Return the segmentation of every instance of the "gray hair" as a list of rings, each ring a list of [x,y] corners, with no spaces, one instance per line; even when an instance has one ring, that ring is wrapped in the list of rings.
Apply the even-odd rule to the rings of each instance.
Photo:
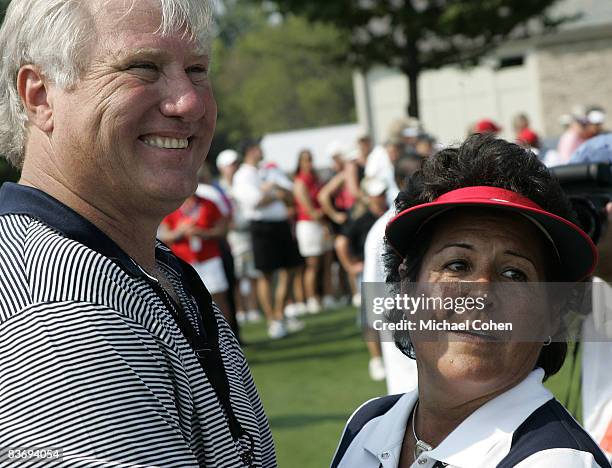
[[[4,22],[0,30],[0,50],[2,54],[0,65],[0,153],[15,167],[22,168],[27,132],[27,116],[16,87],[16,78],[21,67],[28,64],[38,66],[43,74],[53,83],[65,89],[75,85],[88,65],[88,51],[95,37],[95,14],[89,2],[84,0],[12,0],[7,10]],[[209,46],[209,37],[212,21],[212,5],[210,0],[157,0],[161,14],[161,24],[156,32],[164,36],[184,28],[197,44],[204,48]],[[123,0],[131,9],[138,0]]]

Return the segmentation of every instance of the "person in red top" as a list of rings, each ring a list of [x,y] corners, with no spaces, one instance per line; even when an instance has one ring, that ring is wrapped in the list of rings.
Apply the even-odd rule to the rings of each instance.
[[[321,184],[313,168],[313,159],[310,150],[302,150],[298,157],[298,167],[295,174],[294,183],[294,192],[297,218],[296,233],[300,253],[305,259],[306,263],[304,275],[304,283],[307,300],[307,308],[310,313],[318,313],[321,309],[317,287],[318,272],[322,269],[323,279],[324,307],[332,307],[334,302],[331,292],[331,279],[332,241],[330,232],[317,198]]]
[[[229,312],[229,306],[227,300],[228,282],[224,271],[219,240],[224,237],[227,231],[227,221],[213,201],[193,195],[186,200],[181,207],[166,217],[160,226],[159,237],[179,257],[192,265],[199,275],[224,315]]]
[[[523,147],[539,149],[540,143],[537,133],[530,128],[529,120],[526,114],[520,113],[515,116],[513,120],[513,126],[516,137],[516,143]]]

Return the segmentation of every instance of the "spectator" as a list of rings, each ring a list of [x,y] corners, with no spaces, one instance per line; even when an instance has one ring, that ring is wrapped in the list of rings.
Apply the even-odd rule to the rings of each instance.
[[[605,132],[603,126],[605,122],[606,115],[602,107],[597,106],[593,106],[588,109],[586,113],[585,124],[585,130],[586,138],[589,139],[597,136]]]
[[[351,207],[363,197],[360,186],[365,174],[365,169],[369,155],[372,149],[371,139],[369,135],[363,135],[357,139],[357,149],[349,154],[345,162],[344,169],[345,176],[344,181],[345,187],[352,198],[350,203]]]
[[[612,203],[608,194],[607,203],[603,204],[601,214],[603,223],[602,230],[597,246],[599,254],[599,259],[593,280],[593,313],[587,316],[583,325],[581,345],[582,349],[582,369],[581,373],[582,393],[582,410],[584,427],[605,452],[608,458],[612,458],[612,381],[609,370],[612,353],[612,315],[609,308],[612,303]],[[580,146],[571,159],[570,164],[601,163],[612,164],[612,134],[603,134],[588,140]]]
[[[540,149],[540,142],[537,133],[532,130],[529,125],[529,120],[526,114],[520,113],[515,116],[513,120],[513,127],[517,144],[529,148]]]
[[[317,198],[321,185],[314,170],[312,155],[309,150],[302,150],[298,156],[298,167],[296,171],[294,182],[294,194],[296,202],[297,214],[296,232],[300,253],[306,260],[304,276],[304,281],[308,312],[317,314],[321,309],[321,304],[317,291],[318,272],[323,272],[323,290],[325,306],[328,307],[333,304],[333,298],[331,294],[331,269],[322,270],[324,256],[330,249],[331,235],[325,222],[323,213],[320,208]]]
[[[475,123],[472,133],[479,133],[484,134],[489,133],[495,135],[499,134],[502,130],[502,127],[501,127],[491,119],[482,119]]]
[[[588,133],[586,127],[586,116],[581,112],[572,114],[572,121],[561,136],[558,143],[557,150],[557,164],[559,165],[568,163],[572,154],[588,137]]]
[[[213,201],[195,195],[188,198],[181,207],[169,215],[162,221],[159,231],[159,238],[170,246],[171,250],[180,258],[192,265],[211,294],[214,300],[223,312],[226,319],[230,325],[235,319],[229,312],[229,306],[227,298],[228,282],[223,265],[219,240],[225,237],[227,232],[228,222]]]
[[[342,265],[349,275],[353,293],[353,304],[356,308],[361,306],[361,281],[364,265],[364,254],[366,237],[371,228],[378,218],[382,216],[387,210],[386,184],[378,179],[370,179],[365,181],[365,190],[368,195],[368,211],[358,218],[348,223],[344,228],[342,234],[338,235],[335,242],[336,253]],[[378,381],[385,378],[384,366],[382,360],[379,337],[377,332],[368,326],[365,318],[361,316],[361,323],[364,329],[364,337],[370,354],[369,371],[371,379]]]
[[[257,322],[262,319],[257,304],[256,289],[257,279],[260,274],[255,268],[249,224],[233,195],[233,178],[239,167],[239,156],[237,152],[231,149],[227,149],[218,154],[216,164],[221,176],[218,184],[225,192],[231,201],[232,211],[232,216],[227,237],[234,263],[234,272],[236,280],[234,291],[235,302],[237,307],[236,318],[239,323],[252,322]]]
[[[258,142],[252,141],[245,144],[244,153],[244,161],[234,176],[233,187],[233,194],[249,224],[252,238],[255,268],[262,273],[257,280],[257,288],[259,301],[268,322],[268,333],[271,338],[276,339],[284,337],[288,331],[296,331],[302,328],[303,324],[291,317],[285,320],[283,312],[290,282],[290,271],[303,264],[288,221],[288,212],[286,202],[292,194],[280,176],[270,171],[260,173],[259,166],[263,159],[263,154]],[[278,275],[274,300],[272,298],[272,282],[274,274]]]

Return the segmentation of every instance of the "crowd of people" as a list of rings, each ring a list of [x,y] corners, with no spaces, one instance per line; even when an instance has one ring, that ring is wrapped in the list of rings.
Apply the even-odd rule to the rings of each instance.
[[[193,265],[238,336],[240,325],[261,320],[263,316],[267,322],[269,338],[279,339],[304,327],[298,317],[304,314],[314,314],[348,304],[360,307],[364,264],[364,249],[368,233],[376,221],[390,209],[402,183],[397,171],[415,171],[423,160],[433,153],[436,147],[435,139],[421,129],[418,121],[411,119],[399,123],[384,145],[374,146],[369,135],[363,134],[356,139],[353,148],[337,141],[329,142],[327,150],[334,167],[323,177],[314,166],[312,152],[306,148],[295,155],[295,171],[288,175],[279,170],[274,163],[266,162],[258,140],[245,141],[239,151],[227,148],[216,157],[215,165],[220,177],[212,181],[207,165],[201,169],[198,189],[181,207],[163,220],[157,235],[176,255]],[[379,341],[372,330],[366,330],[365,335],[371,357],[368,368],[373,380],[382,380],[385,376]]]

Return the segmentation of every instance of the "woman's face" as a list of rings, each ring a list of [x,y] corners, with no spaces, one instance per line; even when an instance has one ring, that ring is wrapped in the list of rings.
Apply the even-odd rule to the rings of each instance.
[[[312,155],[308,152],[302,152],[300,155],[300,171],[303,172],[307,173],[312,171]]]
[[[534,312],[548,310],[545,294],[528,294],[523,288],[531,287],[528,283],[546,282],[546,256],[551,254],[551,247],[533,223],[518,214],[478,208],[457,208],[441,216],[435,223],[430,245],[424,256],[417,278],[417,288],[424,291],[457,291],[459,287],[469,289],[471,295],[488,295],[484,311],[460,315],[451,312],[447,320],[458,321],[506,317],[511,319],[515,328],[512,333],[524,332],[547,321],[548,317],[537,317]],[[518,342],[508,339],[508,335],[502,338],[483,337],[478,335],[448,332],[437,332],[437,340],[421,340],[417,334],[411,333],[419,368],[419,379],[426,375],[429,380],[441,385],[450,385],[470,395],[483,395],[503,389],[520,381],[533,369],[542,347],[542,341]]]

